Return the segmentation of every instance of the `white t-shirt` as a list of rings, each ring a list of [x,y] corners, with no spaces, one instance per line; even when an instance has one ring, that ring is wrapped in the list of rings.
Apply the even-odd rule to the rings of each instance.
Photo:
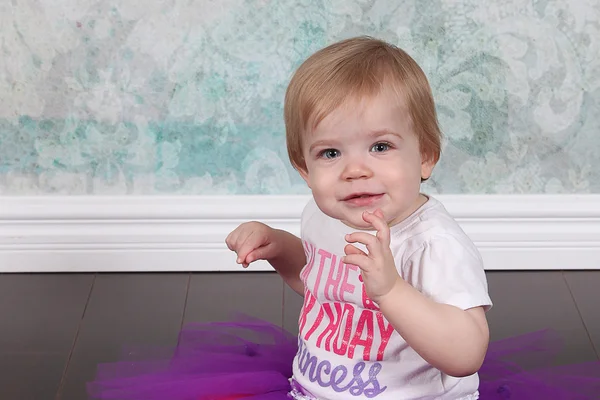
[[[366,399],[389,400],[430,399],[478,399],[478,374],[462,378],[448,376],[430,365],[403,340],[365,293],[358,267],[340,262],[344,255],[345,235],[356,231],[341,222],[325,215],[312,199],[302,212],[301,237],[307,257],[307,262],[300,275],[305,287],[304,302],[299,319],[299,350],[293,363],[293,378],[309,395],[303,398],[332,399]],[[418,290],[436,301],[465,309],[481,306],[487,311],[492,305],[487,289],[487,284],[481,257],[475,246],[439,201],[430,196],[428,201],[407,219],[391,228],[391,248],[400,276]]]

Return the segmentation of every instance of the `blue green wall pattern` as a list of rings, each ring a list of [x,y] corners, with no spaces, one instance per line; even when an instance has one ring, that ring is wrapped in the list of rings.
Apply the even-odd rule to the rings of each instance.
[[[541,1],[360,0],[284,1],[250,0],[189,1],[183,0],[19,0],[0,3],[0,195],[87,194],[96,195],[289,194],[309,192],[289,163],[285,149],[282,101],[291,73],[309,54],[336,40],[366,33],[392,42],[407,50],[423,67],[433,87],[445,139],[443,156],[425,190],[436,193],[600,193],[600,167],[595,155],[600,153],[600,2],[595,0]]]

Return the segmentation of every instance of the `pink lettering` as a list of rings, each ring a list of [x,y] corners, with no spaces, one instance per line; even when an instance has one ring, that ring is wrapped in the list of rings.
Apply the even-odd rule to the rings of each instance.
[[[340,317],[340,325],[339,323],[336,336],[334,340],[333,347],[334,353],[341,356],[345,355],[348,348],[350,337],[352,332],[354,316],[354,308],[350,303],[345,303],[343,311]],[[344,314],[345,316],[345,327],[343,333],[342,341],[340,346],[338,346],[339,339],[340,333],[340,329],[344,320]]]
[[[354,357],[354,353],[356,346],[364,346],[363,355],[363,361],[370,361],[370,354],[373,342],[374,330],[374,326],[373,322],[374,316],[372,311],[368,310],[363,310],[359,318],[356,330],[349,347],[348,353],[348,357],[352,359]],[[363,333],[366,326],[366,335],[363,340]]]
[[[329,270],[328,277],[324,289],[324,297],[330,301],[335,300],[340,301],[338,293],[340,282],[341,284],[344,263],[342,262],[341,258],[338,266],[336,268],[336,255],[332,255],[332,259],[331,266]],[[329,288],[331,288],[331,296],[329,293]],[[336,275],[334,279],[334,274]]]
[[[323,319],[323,308],[321,307],[315,320],[309,331],[308,331],[303,339],[308,340],[310,337],[316,330],[320,325]]]
[[[382,361],[383,359],[384,351],[394,330],[393,326],[389,322],[386,327],[386,322],[382,313],[377,311],[376,315],[379,328],[380,329],[381,343],[378,350],[377,357],[377,361]]]
[[[317,347],[321,348],[323,339],[327,336],[325,343],[325,349],[330,352],[330,343],[331,339],[335,333],[339,328],[341,320],[342,311],[341,307],[341,303],[333,303],[336,311],[334,314],[330,303],[323,304],[321,309],[325,311],[329,319],[329,323],[328,324],[323,331],[319,336],[316,343]]]
[[[345,296],[344,298],[344,293],[354,293],[355,286],[349,283],[348,281],[349,275],[349,271],[351,270],[355,271],[359,268],[357,266],[349,264],[345,264],[343,280],[340,286],[340,293],[339,298],[340,296],[341,301],[346,301]]]
[[[299,331],[302,332],[306,323],[306,319],[308,314],[312,309],[316,303],[316,299],[309,290],[305,290],[305,295],[303,304],[299,320]]]
[[[307,262],[306,266],[303,269],[300,277],[303,282],[306,283],[306,279],[310,273],[313,267],[315,262],[315,258],[316,250],[314,245],[306,241],[303,241],[303,246],[305,251]]]
[[[325,261],[329,258],[331,258],[332,254],[322,249],[319,249],[318,253],[320,256],[319,270],[316,279],[314,287],[313,293],[317,294],[320,282],[324,269]]]

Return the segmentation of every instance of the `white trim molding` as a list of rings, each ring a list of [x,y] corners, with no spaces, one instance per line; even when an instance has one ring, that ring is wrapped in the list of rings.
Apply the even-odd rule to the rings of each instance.
[[[309,196],[267,196],[137,197],[73,197],[10,197],[0,197],[0,272],[223,271],[241,271],[232,252],[227,249],[224,240],[228,233],[245,220],[258,220],[299,235],[300,214]],[[600,195],[438,195],[437,199],[441,201],[479,248],[487,270],[549,270],[600,269]],[[258,262],[246,271],[263,271],[272,269],[266,262]]]

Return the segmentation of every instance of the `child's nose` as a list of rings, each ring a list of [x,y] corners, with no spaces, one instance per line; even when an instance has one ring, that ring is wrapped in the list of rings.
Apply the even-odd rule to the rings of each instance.
[[[343,173],[343,180],[349,180],[364,179],[368,178],[372,176],[372,171],[365,163],[360,160],[355,160],[346,164]]]

